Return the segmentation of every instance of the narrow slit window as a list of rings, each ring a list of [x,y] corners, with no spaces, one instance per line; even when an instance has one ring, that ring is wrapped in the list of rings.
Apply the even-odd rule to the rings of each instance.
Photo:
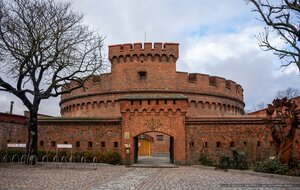
[[[44,141],[40,141],[40,143],[39,143],[42,148],[44,145]]]
[[[51,144],[52,147],[55,147],[56,146],[56,142],[54,141],[52,141]]]
[[[261,147],[261,142],[259,140],[257,143],[257,147]]]
[[[118,146],[118,142],[114,142],[114,147],[117,148]]]
[[[138,72],[140,80],[145,80],[147,75],[147,72],[145,71],[140,71]]]
[[[190,142],[190,148],[194,148],[194,142]]]

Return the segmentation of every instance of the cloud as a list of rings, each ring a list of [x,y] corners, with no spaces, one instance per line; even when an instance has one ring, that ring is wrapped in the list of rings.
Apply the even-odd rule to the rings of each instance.
[[[290,67],[285,71],[280,70],[280,63],[277,57],[270,52],[265,52],[260,49],[254,35],[264,30],[260,22],[255,19],[256,15],[252,13],[250,5],[246,5],[244,1],[230,0],[223,1],[217,0],[192,0],[188,2],[180,0],[111,0],[107,1],[101,0],[73,0],[73,7],[75,11],[83,12],[85,15],[84,23],[88,25],[92,28],[98,30],[99,34],[105,36],[105,45],[124,43],[143,42],[146,34],[146,41],[153,42],[176,42],[180,43],[180,57],[177,63],[177,69],[181,71],[202,73],[224,77],[235,81],[243,86],[245,101],[248,108],[262,101],[269,103],[278,90],[282,90],[291,87],[299,87],[299,76],[294,67]],[[7,93],[0,92],[0,111],[8,111],[11,99],[15,101],[15,109],[16,113],[22,114],[25,108],[22,103],[13,96]],[[39,111],[44,114],[59,115],[59,98],[53,98],[42,102]],[[280,45],[278,38],[274,37],[274,41]],[[56,0],[59,1],[70,1],[68,0]]]
[[[250,9],[243,1],[229,0],[224,1],[214,0],[207,1],[201,0],[195,0],[188,3],[181,0],[142,0],[129,0],[125,1],[115,0],[106,1],[92,0],[73,0],[75,9],[81,11],[86,15],[85,20],[91,27],[99,29],[100,33],[106,36],[106,43],[122,43],[144,41],[144,33],[147,32],[147,41],[174,41],[178,42],[185,35],[203,30],[210,30],[218,26],[228,28],[227,23],[237,22],[244,18],[248,14]]]
[[[291,67],[286,71],[279,70],[280,64],[277,57],[270,52],[262,51],[258,46],[257,41],[254,35],[261,31],[261,26],[250,26],[238,32],[229,34],[223,33],[190,38],[186,41],[187,46],[184,51],[183,60],[191,71],[197,71],[227,78],[235,81],[243,86],[244,90],[244,99],[246,103],[246,108],[250,108],[255,104],[262,102],[269,103],[274,97],[277,91],[285,89],[289,87],[295,87],[299,86],[299,77],[295,68]],[[277,37],[274,37],[273,41],[277,41]],[[283,45],[278,42],[278,46]]]

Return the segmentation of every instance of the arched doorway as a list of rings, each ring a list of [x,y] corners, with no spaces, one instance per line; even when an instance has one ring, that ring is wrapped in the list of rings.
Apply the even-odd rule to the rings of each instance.
[[[134,163],[152,163],[157,162],[164,163],[174,163],[174,138],[171,136],[167,134],[160,132],[145,132],[134,137]]]

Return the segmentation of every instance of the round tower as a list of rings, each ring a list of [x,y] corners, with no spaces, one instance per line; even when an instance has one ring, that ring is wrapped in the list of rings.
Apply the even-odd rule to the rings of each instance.
[[[233,81],[224,79],[223,77],[211,76],[205,74],[178,72],[176,70],[176,64],[179,54],[178,48],[179,44],[175,43],[136,43],[132,44],[113,45],[109,46],[109,59],[111,63],[111,73],[103,74],[99,76],[95,76],[87,82],[85,90],[79,89],[69,94],[62,95],[60,104],[61,108],[61,113],[63,117],[121,117],[119,101],[126,96],[144,95],[154,97],[161,97],[161,95],[182,95],[188,98],[187,117],[235,115],[241,115],[244,113],[243,90],[241,86]],[[157,112],[161,109],[157,106]],[[137,110],[141,112],[144,110]]]

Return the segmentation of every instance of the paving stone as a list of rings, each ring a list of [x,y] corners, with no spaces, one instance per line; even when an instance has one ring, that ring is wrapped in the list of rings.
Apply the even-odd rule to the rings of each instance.
[[[100,190],[107,189],[116,190],[120,189],[125,190],[137,189],[144,190],[149,189],[154,190],[173,189],[171,190],[218,189],[300,189],[300,180],[289,181],[288,179],[279,179],[260,176],[248,175],[247,173],[225,172],[221,170],[212,170],[203,168],[182,166],[175,168],[130,168],[122,166],[99,165],[96,171],[89,167],[75,167],[75,169],[63,168],[54,168],[42,166],[31,168],[24,166],[10,166],[0,167],[0,190],[20,189],[24,190],[28,189],[32,190],[39,189],[85,189]]]

